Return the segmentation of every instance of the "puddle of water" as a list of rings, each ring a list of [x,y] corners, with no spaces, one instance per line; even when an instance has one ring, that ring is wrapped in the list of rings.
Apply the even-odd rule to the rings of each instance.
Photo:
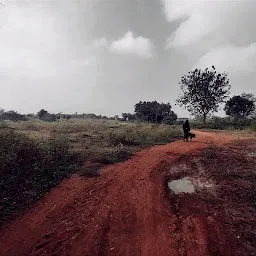
[[[176,180],[171,180],[173,181],[168,182],[168,186],[175,194],[184,193],[193,193],[195,192],[195,188],[191,180],[187,177],[184,178]]]
[[[256,152],[251,152],[247,154],[248,156],[253,158],[256,157]]]
[[[188,177],[184,177],[184,178],[176,180],[171,180],[173,181],[168,182],[168,186],[170,190],[172,190],[175,194],[184,193],[194,193],[195,191],[195,187],[200,188],[206,189],[209,188],[213,188],[214,186],[213,184],[208,182],[209,181],[201,181],[197,179],[193,179]]]

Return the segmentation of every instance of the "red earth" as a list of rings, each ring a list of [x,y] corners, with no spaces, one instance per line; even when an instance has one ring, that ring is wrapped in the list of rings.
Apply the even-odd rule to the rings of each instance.
[[[225,185],[227,191],[220,197],[218,191],[197,192],[190,194],[184,193],[176,195],[168,189],[167,182],[173,179],[187,176],[200,177],[209,177],[201,170],[203,165],[198,165],[198,161],[203,157],[201,153],[207,148],[221,147],[226,148],[230,146],[234,138],[226,135],[217,133],[197,132],[197,138],[192,142],[177,141],[167,145],[154,147],[140,152],[128,161],[103,168],[99,177],[87,178],[75,175],[64,181],[57,187],[53,189],[34,207],[10,223],[0,233],[0,256],[41,256],[45,255],[58,256],[98,256],[111,255],[172,256],[181,255],[192,256],[223,255],[256,255],[256,248],[247,236],[255,231],[255,208],[246,204],[241,207],[239,215],[234,215],[236,202],[229,198],[225,199],[225,195],[229,193],[229,186]],[[213,172],[211,179],[216,183],[216,179]],[[218,159],[220,167],[223,159]],[[228,214],[228,210],[232,211],[233,215]],[[208,158],[210,164],[213,157]],[[224,177],[219,183],[226,181]]]

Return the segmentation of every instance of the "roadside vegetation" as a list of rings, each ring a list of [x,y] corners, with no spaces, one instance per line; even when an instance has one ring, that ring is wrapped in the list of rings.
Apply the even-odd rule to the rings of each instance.
[[[195,129],[207,129],[212,130],[210,129],[217,130],[242,130],[254,132],[256,131],[256,119],[239,119],[235,120],[228,117],[211,117],[205,124],[199,120],[195,119],[191,120],[191,126]]]
[[[15,214],[17,210],[22,210],[31,205],[35,202],[51,188],[56,185],[70,174],[75,171],[78,167],[82,165],[82,158],[75,152],[70,151],[69,144],[63,139],[59,138],[59,139],[43,141],[33,139],[28,136],[7,127],[2,127],[0,130],[0,164],[0,192],[0,226],[11,218]]]
[[[0,122],[0,192],[0,226],[8,221],[15,216],[15,214],[31,206],[36,202],[48,191],[70,175],[75,173],[88,177],[94,177],[99,175],[99,169],[105,165],[123,161],[129,158],[137,151],[147,146],[158,144],[167,143],[181,136],[181,130],[175,126],[171,126],[160,124],[146,124],[122,123],[118,121],[90,120],[65,120],[54,122],[47,122],[40,120],[32,120],[15,122],[11,121]]]

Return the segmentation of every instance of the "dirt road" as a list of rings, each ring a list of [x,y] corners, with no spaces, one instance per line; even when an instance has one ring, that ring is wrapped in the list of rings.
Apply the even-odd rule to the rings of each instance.
[[[232,138],[222,135],[198,132],[198,137],[195,141],[187,143],[179,141],[167,145],[155,147],[138,153],[131,159],[123,163],[119,163],[105,168],[100,176],[90,179],[78,176],[73,176],[48,193],[36,206],[7,226],[0,235],[0,256],[7,256],[48,255],[55,256],[82,256],[107,255],[136,256],[179,255],[196,256],[219,255],[256,255],[255,247],[249,245],[245,248],[237,237],[237,233],[232,229],[233,224],[228,222],[224,225],[221,221],[225,220],[225,210],[219,203],[212,207],[212,202],[202,201],[197,193],[176,195],[167,189],[167,180],[175,177],[179,178],[189,174],[190,170],[185,164],[192,156],[196,156],[205,148],[213,144],[220,145],[229,144]],[[193,175],[199,175],[198,170],[192,170]]]

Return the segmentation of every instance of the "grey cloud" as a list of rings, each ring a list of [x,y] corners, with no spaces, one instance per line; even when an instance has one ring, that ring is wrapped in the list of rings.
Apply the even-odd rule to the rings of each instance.
[[[221,1],[189,1],[163,0],[165,4],[165,12],[167,20],[170,21],[179,19],[183,19],[177,29],[172,35],[169,40],[169,47],[188,46],[195,46],[204,44],[204,47],[208,46],[209,48],[221,45],[226,43],[240,44],[253,43],[256,39],[256,34],[253,27],[256,20],[255,16],[256,2],[244,0],[245,1],[227,1],[229,0]]]
[[[182,57],[186,56],[192,68],[205,67],[213,65],[220,71],[228,71],[232,87],[232,94],[238,94],[245,90],[255,93],[255,79],[253,74],[256,66],[256,54],[255,50],[256,36],[254,25],[256,22],[255,9],[256,11],[256,2],[248,0],[232,1],[191,1],[163,0],[165,17],[168,22],[179,21],[180,23],[176,30],[172,33],[167,41],[167,47],[170,55],[176,50]]]
[[[168,1],[168,9],[162,0],[123,0],[53,1],[9,1],[5,0],[5,7],[0,9],[0,85],[1,89],[0,100],[0,107],[8,109],[16,109],[22,112],[35,112],[44,107],[53,112],[94,112],[108,115],[112,115],[133,110],[133,105],[140,100],[153,100],[174,102],[179,92],[178,82],[181,76],[196,65],[209,65],[212,61],[216,62],[220,69],[228,67],[231,71],[232,93],[239,93],[245,90],[255,92],[254,77],[250,69],[255,65],[254,45],[256,41],[254,10],[255,6],[254,1],[243,1],[237,2],[237,6],[232,4],[232,12],[229,12],[228,4],[221,1],[211,1],[210,8],[202,4],[191,25],[191,16],[195,15],[193,1],[187,2],[188,6],[183,7],[179,5],[172,9],[173,4],[186,1]],[[133,39],[144,38],[148,42],[148,47],[153,53],[154,58],[139,58],[130,50],[130,54],[117,54],[110,51],[112,42],[118,42],[128,31],[132,32]],[[187,112],[174,105],[174,109],[180,116],[188,116]],[[166,51],[165,44],[171,34],[173,46]],[[201,18],[204,26],[196,27]],[[217,23],[212,23],[214,18]]]

